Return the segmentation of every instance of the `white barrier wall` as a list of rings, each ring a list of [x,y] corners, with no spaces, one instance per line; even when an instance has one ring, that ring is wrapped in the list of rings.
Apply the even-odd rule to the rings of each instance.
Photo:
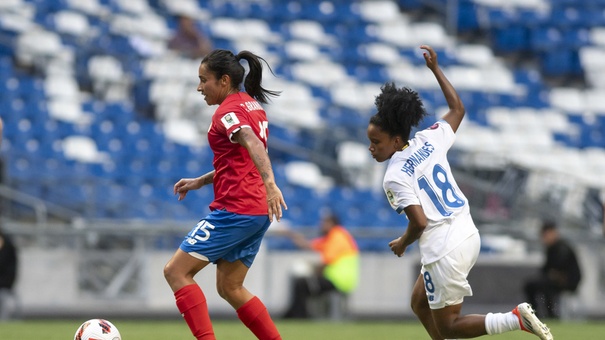
[[[178,316],[172,293],[163,278],[162,271],[164,265],[172,255],[172,252],[145,251],[128,255],[131,262],[113,275],[114,281],[98,283],[106,290],[94,295],[80,285],[82,278],[79,262],[83,254],[75,250],[57,249],[25,248],[20,250],[19,275],[16,289],[23,317],[98,316],[116,315],[133,317],[156,316]],[[348,298],[351,316],[370,317],[412,317],[409,298],[413,284],[417,278],[419,265],[417,254],[399,258],[387,253],[363,253],[361,259],[361,279],[359,288]],[[536,271],[541,261],[540,253],[515,259],[491,255],[482,255],[469,278],[476,294],[465,303],[465,312],[481,312],[513,306],[523,297],[519,289],[522,278]],[[260,297],[274,316],[280,316],[286,308],[289,300],[289,281],[293,272],[300,269],[300,263],[317,260],[315,254],[306,252],[269,252],[262,250],[254,264],[245,284],[248,289]],[[588,249],[581,249],[580,253],[585,275],[577,299],[593,313],[603,313],[604,299],[600,286],[598,272],[589,268],[599,268],[599,259]],[[206,295],[212,316],[236,316],[230,306],[217,295],[215,285],[215,266],[209,266],[196,276]],[[123,278],[131,274],[137,283],[134,290],[128,288],[132,280],[122,286],[116,284],[118,276]],[[493,291],[497,284],[512,291],[503,296]],[[92,270],[107,270],[101,266]]]
[[[172,257],[172,252],[147,252],[139,262],[141,289],[132,296],[110,296],[104,293],[93,295],[79,287],[79,259],[81,255],[76,251],[61,249],[25,248],[19,252],[19,272],[16,290],[24,316],[53,316],[104,313],[102,314],[163,315],[178,315],[172,292],[164,280],[162,272],[164,264]],[[416,257],[404,258],[371,253],[362,255],[361,266],[362,275],[358,290],[350,296],[349,304],[352,314],[399,315],[409,313],[409,293],[416,276],[409,273],[417,261]],[[294,269],[302,263],[318,261],[315,254],[306,252],[269,252],[262,250],[255,262],[245,283],[246,287],[261,298],[273,314],[279,315],[286,309],[290,294],[289,281]],[[217,295],[215,285],[215,266],[209,266],[196,275],[196,281],[203,287],[211,313],[217,315],[235,315],[229,305]]]

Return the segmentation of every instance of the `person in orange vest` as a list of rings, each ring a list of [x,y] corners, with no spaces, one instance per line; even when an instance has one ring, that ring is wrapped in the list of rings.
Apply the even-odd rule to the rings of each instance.
[[[288,229],[285,233],[299,248],[319,252],[321,259],[321,266],[310,276],[298,277],[293,280],[291,303],[283,318],[298,318],[302,319],[310,317],[307,302],[309,298],[336,290],[344,294],[349,294],[357,287],[359,276],[359,252],[357,244],[352,236],[340,223],[338,217],[332,214],[328,214],[322,220],[320,227],[321,236],[310,240],[301,234]]]

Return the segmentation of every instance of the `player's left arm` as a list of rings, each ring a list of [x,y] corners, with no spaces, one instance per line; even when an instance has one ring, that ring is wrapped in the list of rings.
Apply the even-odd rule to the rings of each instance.
[[[261,177],[265,186],[267,194],[268,212],[270,220],[273,221],[273,217],[274,215],[279,222],[282,216],[282,205],[287,211],[287,207],[281,191],[276,184],[270,160],[264,145],[258,137],[256,136],[251,128],[244,127],[239,130],[233,135],[232,140],[240,144],[247,150]]]
[[[465,114],[465,108],[461,99],[453,86],[444,74],[438,64],[436,52],[429,45],[423,45],[419,47],[426,50],[423,55],[427,66],[433,73],[442,91],[448,105],[449,111],[441,118],[447,122],[448,122],[454,132],[456,132]]]
[[[420,238],[427,225],[427,219],[425,213],[420,205],[411,205],[404,208],[404,211],[409,220],[408,227],[402,236],[390,242],[389,245],[394,254],[400,257],[404,254],[406,248]]]

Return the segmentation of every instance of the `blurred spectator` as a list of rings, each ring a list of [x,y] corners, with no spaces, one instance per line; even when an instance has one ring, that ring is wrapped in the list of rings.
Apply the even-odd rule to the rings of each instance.
[[[13,287],[16,279],[17,269],[17,256],[16,249],[10,237],[0,230],[0,320],[5,320],[9,318],[11,314],[11,308],[9,308],[9,301],[14,300]]]
[[[560,314],[559,307],[559,299],[562,292],[566,291],[575,292],[581,279],[581,272],[574,249],[561,237],[555,223],[547,221],[543,223],[541,230],[541,240],[545,248],[545,255],[546,257],[539,276],[529,280],[524,287],[528,302],[534,307],[538,315],[543,314],[543,310],[546,309],[545,317],[552,318],[559,318]]]
[[[299,248],[313,250],[320,254],[322,263],[311,275],[303,277],[296,277],[293,281],[291,303],[283,318],[306,318],[310,317],[307,303],[309,298],[327,293],[336,290],[344,294],[348,294],[356,288],[359,277],[359,253],[357,245],[354,239],[348,231],[340,225],[339,219],[333,215],[326,215],[322,220],[320,227],[321,236],[312,240],[307,240],[304,235],[290,230],[284,231]]]
[[[170,40],[168,44],[169,48],[178,52],[184,57],[194,59],[200,59],[208,54],[212,49],[212,45],[209,39],[196,27],[196,23],[192,18],[185,16],[179,16],[178,21],[178,27],[176,32]]]

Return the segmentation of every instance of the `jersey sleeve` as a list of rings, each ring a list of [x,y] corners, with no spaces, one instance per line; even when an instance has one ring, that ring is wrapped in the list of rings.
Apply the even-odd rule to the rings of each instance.
[[[405,208],[411,205],[420,205],[420,201],[415,192],[411,184],[407,182],[397,180],[387,179],[384,183],[384,190],[388,200],[391,206],[398,214],[402,214]]]
[[[233,135],[242,128],[251,126],[249,120],[249,115],[241,110],[233,110],[221,115],[219,118],[221,126],[224,130],[229,139],[232,143],[236,143],[232,139]]]
[[[454,142],[456,137],[454,132],[449,123],[444,120],[439,120],[431,126],[424,130],[417,133],[424,136],[424,137],[433,141],[438,145],[443,145],[448,149],[452,146]]]

